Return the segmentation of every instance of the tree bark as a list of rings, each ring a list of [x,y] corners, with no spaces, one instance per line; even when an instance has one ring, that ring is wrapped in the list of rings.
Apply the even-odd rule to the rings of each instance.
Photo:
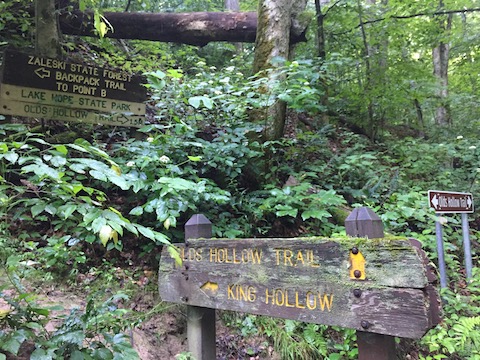
[[[38,55],[55,58],[60,55],[60,47],[57,21],[55,9],[55,0],[35,0],[35,23],[36,27],[35,42],[35,50]]]
[[[316,17],[317,25],[317,46],[318,56],[322,61],[325,60],[326,54],[325,32],[324,29],[324,17],[325,17],[322,11],[321,5],[321,1],[319,0],[315,0]]]
[[[274,67],[274,59],[279,58],[288,59],[292,50],[290,46],[291,42],[291,31],[294,20],[306,6],[306,0],[300,0],[293,2],[290,0],[263,0],[259,2],[258,17],[258,28],[255,46],[255,53],[253,65],[253,70],[261,76],[268,76],[269,80],[268,83],[273,83],[280,80],[279,73],[275,71],[268,72],[264,71]],[[286,112],[286,105],[283,101],[277,100],[273,105],[259,111],[255,111],[254,117],[256,121],[264,123],[264,141],[272,140],[281,138],[284,132]],[[266,93],[272,92],[268,85],[262,90]]]
[[[226,11],[235,12],[239,12],[240,10],[239,0],[225,0],[225,9]],[[234,45],[236,49],[236,53],[239,54],[243,51],[243,47],[242,43],[235,43]]]
[[[181,43],[199,46],[203,46],[210,42],[220,41],[231,42],[255,42],[257,30],[257,14],[253,12],[208,12],[186,13],[137,13],[115,12],[106,12],[102,14],[113,27],[114,31],[106,33],[105,37],[120,39],[133,39]],[[72,12],[62,12],[60,19],[60,28],[64,34],[86,36],[95,36],[93,22],[93,14],[89,12],[81,12],[76,10]],[[290,24],[291,27],[286,30],[291,43],[306,41],[305,33],[307,28],[300,29],[298,24]]]
[[[448,104],[448,72],[449,54],[450,46],[442,40],[440,40],[437,46],[432,50],[433,68],[434,68],[433,73],[437,80],[438,84],[437,96],[439,103],[435,112],[435,123],[440,126],[446,126],[451,124],[451,116]],[[451,30],[452,14],[450,14],[438,20],[439,26],[442,32],[441,36],[447,33]],[[444,10],[444,5],[443,0],[439,0],[439,10]]]
[[[365,85],[364,92],[367,99],[367,113],[368,117],[367,132],[372,140],[377,137],[379,130],[383,128],[385,120],[385,109],[380,104],[382,99],[380,94],[383,94],[385,86],[385,76],[387,67],[388,45],[388,36],[385,34],[378,34],[379,39],[374,46],[367,37],[363,8],[361,2],[357,0],[358,11],[364,49],[365,59]],[[377,3],[377,0],[367,0],[367,3],[373,7],[380,6],[383,12],[389,0],[383,0]]]

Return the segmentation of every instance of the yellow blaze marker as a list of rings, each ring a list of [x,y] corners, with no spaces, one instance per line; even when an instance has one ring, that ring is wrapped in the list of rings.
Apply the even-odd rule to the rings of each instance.
[[[210,293],[211,297],[212,296],[216,295],[218,288],[219,287],[217,283],[211,282],[206,282],[199,288],[206,293]]]
[[[351,251],[350,254],[350,278],[356,280],[366,280],[365,265],[366,261],[362,253],[357,249],[355,252]]]

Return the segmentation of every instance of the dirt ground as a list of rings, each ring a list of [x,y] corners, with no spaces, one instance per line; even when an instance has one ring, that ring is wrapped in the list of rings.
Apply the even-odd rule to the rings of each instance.
[[[186,332],[186,308],[176,305],[167,306],[167,310],[156,313],[138,326],[127,333],[133,345],[142,360],[175,360],[177,355],[188,351]],[[279,359],[274,355],[272,347],[265,346],[265,339],[260,338],[245,339],[234,329],[228,328],[217,320],[217,360],[236,360]],[[62,309],[52,314],[52,318],[62,314],[66,314],[75,308],[83,309],[86,305],[86,294],[83,294],[76,289],[55,288],[53,285],[41,290],[36,301],[42,306],[61,305]],[[151,312],[160,301],[157,294],[139,289],[138,293],[125,305],[135,312],[146,313]],[[33,344],[24,343],[18,357],[8,356],[7,360],[29,360],[29,353],[34,349]],[[46,327],[47,331],[54,331],[61,321],[54,320],[48,323]],[[6,302],[0,299],[0,312],[10,308]],[[10,296],[14,295],[13,290],[7,290],[3,292]]]

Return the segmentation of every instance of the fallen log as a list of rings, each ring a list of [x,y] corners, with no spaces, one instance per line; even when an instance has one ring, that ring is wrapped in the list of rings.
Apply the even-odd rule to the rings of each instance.
[[[207,12],[185,13],[154,13],[106,12],[102,14],[112,26],[114,30],[107,33],[106,37],[118,39],[133,39],[180,43],[199,46],[203,46],[210,42],[244,42],[251,43],[255,42],[257,27],[257,14],[253,12]],[[59,19],[60,27],[63,34],[85,36],[96,36],[93,23],[93,13],[76,10],[71,12],[61,12]],[[306,26],[293,22],[291,30],[291,44],[305,41]]]

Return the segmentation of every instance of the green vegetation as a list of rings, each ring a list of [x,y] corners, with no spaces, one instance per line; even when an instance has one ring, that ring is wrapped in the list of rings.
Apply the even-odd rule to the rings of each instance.
[[[214,237],[276,237],[344,235],[344,219],[353,207],[368,205],[381,217],[389,234],[419,238],[431,261],[436,263],[435,214],[427,205],[427,189],[471,192],[478,200],[480,167],[479,94],[479,12],[455,12],[449,31],[438,26],[437,7],[428,2],[389,1],[388,6],[347,0],[323,5],[327,50],[324,57],[315,56],[319,49],[310,41],[297,47],[297,60],[276,59],[278,78],[266,88],[265,79],[252,74],[253,45],[245,45],[240,51],[233,44],[210,44],[201,49],[185,45],[63,37],[64,53],[84,63],[141,72],[147,77],[149,124],[135,133],[123,128],[107,128],[74,123],[66,124],[0,116],[0,360],[31,346],[31,359],[133,359],[137,356],[126,333],[152,314],[138,314],[123,306],[138,289],[118,286],[117,267],[135,277],[129,266],[157,266],[161,246],[168,246],[173,257],[178,255],[170,243],[183,241],[183,225],[195,213],[204,213],[213,223]],[[475,266],[473,279],[466,281],[464,274],[461,225],[458,216],[445,216],[444,232],[449,286],[444,292],[444,321],[418,342],[400,343],[403,352],[419,359],[480,359],[480,272]],[[355,331],[249,315],[222,313],[222,321],[242,337],[262,337],[284,359],[356,359],[357,352]],[[0,2],[0,47],[32,48],[33,26],[28,0]],[[84,309],[57,316],[58,307],[43,304],[36,290],[48,283],[83,287],[89,295]],[[262,140],[263,125],[252,114],[279,99],[286,102],[289,110],[288,123],[284,138],[266,142]],[[172,1],[133,1],[131,11],[215,11],[223,9],[222,1]],[[439,94],[440,80],[433,75],[431,49],[443,42],[450,42],[449,94],[443,100]],[[470,218],[474,264],[478,264],[479,218],[475,213]],[[473,9],[473,1],[444,1],[445,10]],[[450,123],[442,125],[435,116],[441,105],[449,111]],[[103,10],[124,9],[126,4],[114,0],[102,2]],[[96,281],[86,287],[77,279],[94,274]],[[257,4],[247,0],[241,4],[243,10],[253,10]],[[58,324],[53,332],[45,329],[53,320]],[[178,353],[177,359],[191,359],[189,353]],[[312,22],[308,36],[319,30]]]

